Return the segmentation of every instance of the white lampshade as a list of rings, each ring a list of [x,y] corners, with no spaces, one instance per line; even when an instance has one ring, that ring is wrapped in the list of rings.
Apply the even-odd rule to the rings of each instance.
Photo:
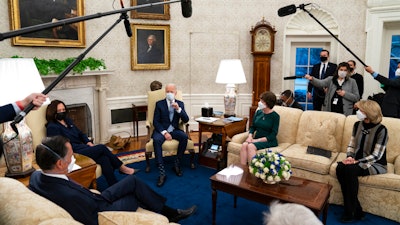
[[[218,71],[215,83],[230,84],[239,84],[246,83],[246,79],[244,71],[242,65],[241,61],[238,59],[223,59],[225,60],[221,60]]]
[[[4,58],[0,60],[0,106],[24,99],[27,96],[32,93],[39,93],[43,91],[45,87],[39,73],[37,68],[32,58]]]

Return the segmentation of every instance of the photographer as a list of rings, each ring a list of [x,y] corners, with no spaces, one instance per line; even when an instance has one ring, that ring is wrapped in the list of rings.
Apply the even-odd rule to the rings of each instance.
[[[285,90],[285,91],[281,93],[280,98],[277,103],[277,105],[279,105],[293,108],[297,108],[303,110],[304,110],[302,106],[295,100],[293,92],[290,90]]]
[[[360,99],[359,93],[356,81],[354,79],[350,79],[350,68],[348,62],[343,62],[338,65],[337,69],[332,77],[328,77],[322,80],[316,78],[309,75],[305,75],[305,78],[309,80],[314,86],[322,88],[323,87],[328,87],[322,108],[322,111],[327,111],[332,112],[341,113],[347,116],[353,114],[353,107],[354,103]]]

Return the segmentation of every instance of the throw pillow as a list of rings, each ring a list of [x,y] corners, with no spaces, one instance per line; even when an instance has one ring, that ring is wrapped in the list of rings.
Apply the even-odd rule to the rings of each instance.
[[[307,146],[311,146],[332,151],[336,152],[337,147],[336,144],[336,128],[337,120],[336,118],[334,119],[323,120],[321,121],[315,120],[311,120],[310,119],[308,128],[311,128],[306,130],[304,135],[305,139],[303,145]]]

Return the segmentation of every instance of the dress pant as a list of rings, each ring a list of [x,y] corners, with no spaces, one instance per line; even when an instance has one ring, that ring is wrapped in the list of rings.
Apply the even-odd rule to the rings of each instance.
[[[362,212],[362,208],[358,199],[358,195],[359,185],[358,176],[365,176],[369,175],[369,170],[361,168],[358,164],[350,164],[346,165],[339,161],[336,170],[336,175],[341,187],[344,203],[344,211],[346,216],[353,216]]]
[[[182,159],[185,150],[187,145],[188,140],[188,136],[187,135],[184,131],[177,129],[175,129],[170,133],[173,139],[177,140],[179,143],[177,151],[177,155],[178,159]],[[152,137],[153,139],[153,143],[155,154],[156,162],[159,164],[163,164],[162,146],[163,142],[164,144],[165,138],[162,134],[158,132],[154,132]]]

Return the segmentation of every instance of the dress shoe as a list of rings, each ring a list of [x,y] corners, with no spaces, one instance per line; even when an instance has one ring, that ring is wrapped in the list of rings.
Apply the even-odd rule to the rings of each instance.
[[[187,209],[177,209],[177,215],[169,219],[169,222],[173,222],[176,223],[183,219],[184,219],[190,216],[196,212],[198,206],[194,205],[193,206]]]
[[[158,177],[157,186],[159,187],[163,186],[167,178],[166,175],[161,175]]]
[[[174,166],[173,169],[177,176],[181,177],[183,174],[181,169],[180,166]]]

